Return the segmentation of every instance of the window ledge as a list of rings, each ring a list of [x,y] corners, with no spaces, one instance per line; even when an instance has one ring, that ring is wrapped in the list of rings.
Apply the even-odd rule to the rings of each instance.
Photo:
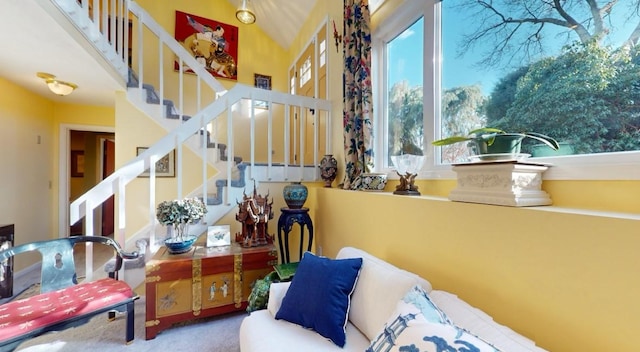
[[[552,165],[543,175],[543,180],[640,180],[640,151],[592,154],[540,158],[530,159],[533,161]],[[452,171],[451,165],[435,165],[425,166],[418,176],[417,179],[456,179],[456,173]],[[388,173],[392,180],[396,176],[394,169],[390,168],[382,171]]]
[[[515,209],[520,209],[526,211],[542,211],[565,214],[578,215],[616,219],[631,220],[640,221],[640,214],[585,209],[562,207],[552,205],[540,206],[514,207],[507,207],[505,206],[462,202],[449,200],[448,198],[444,197],[426,195],[416,196],[409,196],[395,195],[391,192],[383,191],[385,192],[358,192],[364,197],[374,196],[377,197],[381,196],[400,197],[404,197],[408,199],[417,199],[418,201],[435,202],[448,202],[461,204],[465,204],[471,206],[508,208]],[[322,188],[322,190],[329,190],[344,191],[346,190],[327,188]]]

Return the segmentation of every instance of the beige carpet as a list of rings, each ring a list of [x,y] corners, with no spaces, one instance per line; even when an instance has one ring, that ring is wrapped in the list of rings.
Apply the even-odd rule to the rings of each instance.
[[[107,352],[118,351],[145,352],[186,352],[197,351],[236,352],[240,351],[238,333],[241,321],[248,314],[243,312],[234,313],[200,320],[193,323],[178,325],[159,333],[155,339],[145,341],[145,299],[143,297],[136,302],[135,329],[135,340],[129,345],[125,345],[125,315],[120,316],[114,321],[108,323],[106,315],[97,316],[84,325],[55,333],[50,333],[30,340],[20,345],[16,350],[26,352],[91,351]]]

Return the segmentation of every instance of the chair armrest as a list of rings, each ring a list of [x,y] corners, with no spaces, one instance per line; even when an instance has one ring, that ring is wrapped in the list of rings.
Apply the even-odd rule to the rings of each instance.
[[[122,265],[123,259],[135,259],[140,255],[136,252],[126,252],[121,248],[117,242],[110,238],[98,236],[72,236],[63,238],[27,243],[13,247],[0,251],[0,261],[22,253],[36,251],[40,252],[42,264],[41,267],[41,285],[40,292],[44,293],[65,288],[78,283],[77,278],[73,252],[75,244],[83,242],[90,242],[110,246],[116,253],[115,271],[109,273],[109,277],[118,279],[117,274]]]
[[[111,246],[115,250],[117,255],[124,259],[135,259],[140,255],[137,251],[132,252],[128,252],[124,251],[116,241],[112,239],[107,237],[93,236],[78,236],[78,241],[93,242]],[[75,236],[71,238],[75,238]],[[116,269],[119,270],[119,268]]]
[[[112,239],[107,237],[95,236],[73,236],[69,238],[75,241],[80,242],[92,242],[107,245],[113,248],[116,254],[115,263],[114,267],[109,269],[111,269],[108,276],[111,278],[118,279],[118,272],[122,267],[123,263],[123,259],[135,259],[139,257],[139,253],[137,251],[131,252],[125,252],[116,241]]]
[[[267,308],[270,314],[274,317],[280,308],[283,299],[288,289],[291,282],[273,282],[270,287],[269,298]]]

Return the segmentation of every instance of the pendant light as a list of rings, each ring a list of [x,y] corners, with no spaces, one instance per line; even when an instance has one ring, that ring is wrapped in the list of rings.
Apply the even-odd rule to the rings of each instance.
[[[248,24],[252,24],[256,21],[256,17],[251,5],[251,1],[249,0],[242,0],[242,2],[241,7],[238,8],[236,12],[236,17],[241,23]]]

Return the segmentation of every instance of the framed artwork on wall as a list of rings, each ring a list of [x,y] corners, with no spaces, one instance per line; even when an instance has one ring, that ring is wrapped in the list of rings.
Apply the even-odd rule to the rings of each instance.
[[[270,76],[259,74],[254,74],[254,83],[255,87],[268,90],[271,90],[271,81],[272,77]]]
[[[213,20],[182,12],[176,10],[175,29],[175,39],[182,44],[187,51],[209,72],[215,77],[223,78],[233,80],[237,80],[238,45],[238,27]],[[175,59],[174,64],[175,71],[180,70],[179,62]],[[194,72],[185,65],[182,69],[186,72],[192,73]]]
[[[271,90],[271,81],[272,77],[270,76],[259,74],[254,74],[254,86],[258,88],[269,90]],[[269,102],[263,101],[255,101],[254,104],[255,107],[261,109],[267,109],[269,108],[268,103]]]
[[[70,171],[71,177],[84,177],[84,168],[85,160],[84,151],[78,150],[72,150],[70,154],[71,158],[71,169]]]
[[[157,177],[175,177],[175,150],[173,150],[156,162],[156,168],[155,172]],[[136,156],[148,149],[148,147],[136,147]],[[146,171],[138,177],[149,177],[150,175],[148,170],[144,170]]]

